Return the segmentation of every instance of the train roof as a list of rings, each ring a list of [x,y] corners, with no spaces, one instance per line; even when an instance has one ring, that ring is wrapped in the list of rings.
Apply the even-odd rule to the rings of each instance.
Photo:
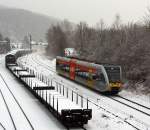
[[[82,60],[78,58],[71,58],[65,57],[57,56],[57,59],[62,59],[69,62],[71,59],[75,59],[78,64],[82,64],[82,65],[86,66],[90,67],[88,66],[92,67],[96,67],[96,68],[101,66],[108,67],[112,67],[112,66],[116,67],[120,67],[120,65],[111,64],[105,63],[99,63],[95,62],[82,59]]]

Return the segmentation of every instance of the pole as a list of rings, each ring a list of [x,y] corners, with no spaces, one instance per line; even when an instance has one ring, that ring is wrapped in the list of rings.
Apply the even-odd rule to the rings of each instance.
[[[30,46],[30,50],[32,50],[32,44],[31,41],[32,43],[32,38],[31,34],[29,34]]]

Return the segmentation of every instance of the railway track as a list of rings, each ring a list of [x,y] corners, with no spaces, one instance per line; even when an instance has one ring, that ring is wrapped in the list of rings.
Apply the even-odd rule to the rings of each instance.
[[[44,84],[44,79],[43,81],[42,79],[43,83],[38,81],[35,77],[35,75],[32,83],[34,84],[34,83],[36,84],[32,86],[29,81],[30,75],[31,73],[27,71],[26,70],[24,74],[23,75],[24,76],[28,77],[25,79],[20,78],[22,75],[22,74],[21,73],[17,73],[14,70],[14,68],[17,70],[17,68],[21,68],[18,70],[22,70],[24,67],[17,66],[17,64],[13,69],[10,64],[6,64],[8,69],[14,74],[16,78],[24,84],[34,95],[35,96],[39,99],[42,103],[43,104],[53,113],[56,118],[62,122],[67,129],[72,128],[72,126],[75,128],[80,128],[86,130],[86,128],[84,128],[84,124],[87,124],[88,122],[88,120],[90,120],[92,116],[92,110],[87,108],[83,109],[81,106],[77,105],[76,106],[73,102],[69,102],[71,101],[67,99],[69,98],[64,98],[65,96],[62,98],[61,99],[62,95],[57,91],[52,88],[54,87],[49,87],[48,84]],[[68,111],[69,113],[69,121],[68,119],[67,121],[68,117],[67,115],[63,115],[63,110]],[[63,104],[58,102],[60,101],[59,99],[63,100],[62,102],[66,104],[67,102],[68,106],[60,105]],[[53,97],[53,102],[51,102],[51,98]],[[47,91],[49,90],[53,90],[55,91]],[[57,106],[53,104],[56,104],[57,101],[57,103]],[[57,95],[59,97],[54,97]],[[40,85],[42,86],[44,87],[40,87]],[[49,102],[48,104],[48,100],[49,98]],[[54,100],[57,99],[57,100],[58,101]],[[31,90],[32,88],[32,92]],[[39,93],[40,91],[40,95]],[[58,107],[59,105],[59,109]],[[85,112],[86,110],[86,114]],[[34,86],[36,87],[33,87]],[[64,92],[65,94],[65,91]],[[48,93],[50,94],[47,94]],[[68,109],[70,110],[67,110]]]
[[[51,71],[56,74],[57,74],[55,70],[54,72],[54,67],[52,67],[43,63],[37,58],[33,58],[33,56],[31,56],[32,61],[36,63],[38,65],[43,67],[47,70]],[[135,125],[131,123],[125,119],[124,122],[125,122],[137,130],[144,130],[140,128],[139,128]],[[125,98],[118,95],[117,97],[119,97],[123,99],[127,101],[129,101],[144,108],[144,106],[146,110],[146,106],[139,104],[135,102],[131,101],[128,99],[124,99]],[[137,110],[139,109],[136,110],[146,115],[150,116],[150,114],[145,112],[141,110]],[[126,104],[120,101],[120,103],[125,105],[131,108],[133,108],[129,106],[131,105],[126,105]],[[101,106],[98,106],[100,105],[93,103],[95,102],[91,102],[96,105],[96,106],[101,108]],[[116,101],[118,99],[114,99],[112,96],[111,98]],[[112,113],[113,115],[120,118],[120,117]],[[133,107],[134,111],[135,110],[137,109]],[[108,112],[110,113],[109,110]],[[118,100],[117,102],[119,102]]]
[[[0,74],[0,78],[3,82],[11,95],[15,101],[15,102],[21,111],[24,117],[29,125],[31,130],[34,130],[34,128],[32,124],[24,111],[20,104],[11,90],[5,80],[1,73]],[[7,110],[11,119],[12,125],[13,123],[14,130],[18,130],[17,126],[15,122],[15,116],[14,118],[11,110],[11,109],[15,109],[14,108],[10,108],[10,107],[5,98],[6,98],[3,93],[1,89],[0,92],[0,93],[2,97],[5,104]],[[0,126],[2,126],[5,130],[5,128],[1,123]]]
[[[147,107],[135,102],[120,96],[117,96],[113,97],[108,97],[111,99],[122,104],[131,108],[144,114],[148,116],[150,116],[150,108]]]
[[[15,130],[17,130],[17,128],[15,124],[14,120],[9,108],[4,96],[1,90],[0,89],[0,93],[2,97],[4,102],[9,115],[11,119],[11,121]],[[2,123],[1,126],[3,126]]]
[[[35,57],[35,59],[32,57],[30,58],[37,64],[43,67],[48,70],[49,70],[54,73],[57,74],[56,71],[54,71],[55,68],[45,64],[39,61],[37,57]]]
[[[3,123],[0,123],[0,127],[4,128],[2,129],[5,130],[7,129],[1,124]]]
[[[118,97],[125,100],[137,105],[141,107],[150,111],[150,107],[145,106],[136,102],[126,98],[119,95],[116,96]]]
[[[108,97],[111,99],[118,102],[131,108],[144,114],[148,116],[150,116],[150,108],[148,107],[133,101],[121,96],[117,95],[114,97]],[[53,73],[57,74],[55,70],[54,72],[54,68],[50,66],[46,65],[38,60],[37,58],[33,59],[33,57],[31,57],[33,61],[37,64],[42,66],[46,69],[53,72]],[[145,111],[142,110],[143,108],[144,110]],[[132,106],[131,104],[132,102]],[[127,102],[124,102],[125,101]]]
[[[150,110],[150,107],[145,106],[134,101],[126,98],[119,95],[117,95],[118,97],[128,101],[138,105],[149,110]]]
[[[133,101],[119,95],[114,96],[116,97],[108,97],[111,98],[113,100],[114,100],[121,103],[122,104],[126,105],[126,106],[130,107],[130,105],[129,105],[126,103],[119,101],[118,98],[121,99],[125,100],[131,103],[141,107],[141,108],[146,109],[149,111],[150,111],[150,107],[148,107]],[[34,62],[39,65],[50,71],[51,71],[56,74],[57,74],[55,70],[54,72],[54,68],[50,66],[46,65],[38,60],[36,57],[34,60],[32,56],[31,58],[33,61]],[[147,113],[143,111],[138,109],[131,106],[131,109],[132,108],[146,115],[150,116],[150,112],[148,113]]]

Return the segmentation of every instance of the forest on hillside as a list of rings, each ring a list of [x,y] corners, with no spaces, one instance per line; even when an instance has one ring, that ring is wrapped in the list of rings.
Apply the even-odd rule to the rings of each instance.
[[[106,63],[121,65],[122,66],[124,82],[128,82],[128,88],[135,90],[139,87],[138,83],[142,84],[145,87],[141,88],[148,93],[150,93],[150,88],[149,84],[150,80],[150,8],[141,22],[134,23],[122,24],[121,17],[117,14],[113,23],[109,28],[102,19],[97,23],[95,27],[91,27],[85,22],[81,22],[77,25],[73,25],[73,24],[66,20],[60,24],[50,27],[48,31],[46,36],[48,41],[47,54],[54,57],[57,55],[63,55],[63,49],[67,47],[74,47],[79,52],[81,57],[87,60],[92,60],[93,62]]]
[[[41,40],[45,41],[45,33],[47,29],[52,24],[54,24],[60,21],[55,18],[48,16],[37,13],[32,12],[27,10],[14,8],[2,6],[0,4],[0,33],[1,33],[6,36],[7,36],[12,40],[10,41],[14,42],[18,41],[17,42],[21,41],[24,37],[26,35],[27,35],[31,34],[34,40],[38,41]]]

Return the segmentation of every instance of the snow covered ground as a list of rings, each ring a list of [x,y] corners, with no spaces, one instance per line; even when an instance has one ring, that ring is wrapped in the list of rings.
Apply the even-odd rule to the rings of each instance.
[[[4,63],[4,57],[1,56],[0,61],[0,72],[6,81],[8,85],[25,112],[27,116],[31,122],[35,130],[61,130],[65,129],[65,127],[61,125],[53,115],[32,95],[28,90],[24,88],[22,84],[20,84],[10,72],[5,68]],[[4,83],[0,80],[0,88],[5,97],[11,112],[14,119],[14,123],[16,124],[17,128],[17,130],[30,130],[30,129],[25,119],[20,111],[20,110],[12,97],[9,92]],[[7,130],[14,130],[13,126],[5,106],[2,98],[0,94],[0,122],[6,129]],[[0,124],[0,130],[4,130],[3,129]]]
[[[82,86],[62,77],[58,76],[55,71],[55,59],[53,60],[49,60],[46,56],[39,54],[36,53],[29,55],[19,59],[19,62],[24,62],[24,65],[28,66],[28,67],[33,69],[37,72],[47,76],[49,78],[53,80],[53,83],[58,82],[62,84],[66,87],[69,87],[70,91],[73,90],[77,92],[85,98],[87,98],[93,103],[89,103],[89,108],[92,108],[93,112],[93,117],[85,127],[88,130],[128,130],[132,130],[136,129],[132,126],[134,126],[142,130],[148,130],[150,127],[150,122],[149,124],[150,117],[145,115],[141,113],[116,102],[106,97],[92,91]],[[23,107],[29,118],[33,124],[34,127],[38,130],[64,129],[64,128],[40,103],[19,83],[18,83],[12,75],[5,69],[4,64],[4,58],[1,57],[0,64],[0,71],[3,75],[11,87],[12,90]],[[134,99],[132,93],[129,94],[128,92],[124,91],[119,94],[121,95],[128,98],[141,103],[145,105],[149,106],[150,104],[147,100],[146,102],[141,98],[140,97],[142,96],[134,96],[135,98]],[[4,124],[2,120],[6,120],[5,119],[0,117],[0,123]],[[86,100],[83,101],[86,102]]]
[[[25,64],[30,67],[31,67],[36,70],[47,76],[48,76],[54,80],[52,81],[56,80],[61,83],[73,90],[78,92],[85,97],[89,99],[101,107],[105,109],[106,110],[103,110],[100,108],[92,104],[91,103],[91,107],[93,110],[93,118],[86,127],[86,128],[91,129],[107,129],[112,130],[117,129],[128,129],[124,126],[126,126],[130,127],[129,129],[135,129],[125,123],[126,121],[131,124],[142,130],[147,130],[150,126],[149,120],[150,120],[149,116],[146,116],[121,104],[118,103],[111,100],[106,97],[100,95],[87,89],[84,87],[64,78],[59,76],[54,72],[55,70],[55,60],[50,61],[44,56],[39,55],[35,54],[33,54],[26,57],[23,58],[25,59],[20,59],[24,61],[28,59],[28,63]],[[119,118],[112,115],[114,114],[120,117]],[[93,126],[89,128],[90,123]],[[101,125],[104,125],[105,123],[105,128]],[[138,98],[136,101],[138,102]],[[142,116],[142,121],[141,119]],[[44,64],[44,68],[43,66]]]
[[[145,106],[150,107],[150,96],[148,95],[139,94],[127,91],[124,90],[118,94],[129,99],[133,101],[135,101]]]

